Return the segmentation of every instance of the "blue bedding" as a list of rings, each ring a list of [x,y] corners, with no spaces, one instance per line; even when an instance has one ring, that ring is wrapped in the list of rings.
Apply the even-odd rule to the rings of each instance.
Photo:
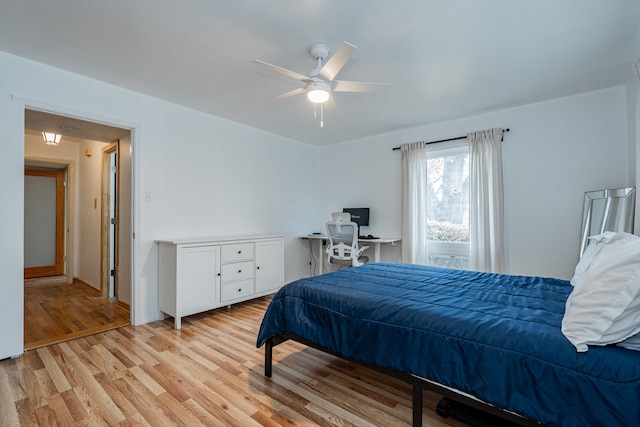
[[[560,328],[567,298],[573,287],[566,281],[548,278],[503,275],[394,263],[377,263],[298,280],[288,284],[275,295],[266,312],[257,339],[258,348],[270,337],[287,332],[308,340],[344,357],[416,375],[468,393],[499,408],[506,409],[549,426],[640,426],[640,352],[614,347],[590,347],[587,353],[577,353],[573,346],[562,334]]]

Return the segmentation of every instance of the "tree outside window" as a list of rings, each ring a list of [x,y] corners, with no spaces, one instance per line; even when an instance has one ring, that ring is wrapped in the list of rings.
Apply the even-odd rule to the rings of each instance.
[[[429,265],[464,269],[468,267],[469,217],[469,160],[467,146],[430,152],[428,163],[427,204],[428,229],[427,233],[428,239]]]

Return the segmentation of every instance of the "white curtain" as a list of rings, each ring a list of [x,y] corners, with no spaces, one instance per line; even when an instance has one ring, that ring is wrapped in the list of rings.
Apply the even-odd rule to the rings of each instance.
[[[421,264],[426,264],[428,259],[427,238],[427,202],[426,198],[428,177],[427,176],[427,153],[425,141],[401,145],[402,161],[403,206],[402,235],[402,259],[404,263]]]
[[[470,190],[469,223],[469,269],[474,270],[501,273],[505,272],[504,235],[504,198],[501,145],[503,130],[498,128],[470,133],[466,136],[469,142],[469,176]]]
[[[635,183],[632,184],[637,188],[640,187],[637,182],[640,182],[640,59],[638,59],[633,63],[634,74],[636,78],[636,93],[635,118],[634,122],[635,130],[635,135],[631,136],[633,138],[631,142],[634,146],[633,152],[635,155],[635,164],[629,166],[630,168],[635,171]],[[634,232],[638,233],[640,229],[640,208],[638,208],[639,198],[636,203],[637,205],[635,210],[634,227]]]

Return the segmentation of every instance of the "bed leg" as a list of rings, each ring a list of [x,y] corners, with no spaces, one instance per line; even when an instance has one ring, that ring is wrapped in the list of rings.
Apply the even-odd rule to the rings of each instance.
[[[422,427],[422,388],[420,384],[414,383],[412,386],[412,410],[413,418],[412,427]]]
[[[264,365],[265,372],[265,376],[269,378],[271,378],[272,374],[272,356],[273,342],[272,338],[268,338],[266,342],[265,347],[265,367]]]

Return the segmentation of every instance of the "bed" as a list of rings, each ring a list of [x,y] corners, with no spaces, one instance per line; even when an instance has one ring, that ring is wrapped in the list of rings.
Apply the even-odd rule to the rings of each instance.
[[[578,352],[562,333],[561,327],[566,301],[572,290],[571,283],[559,279],[493,274],[396,263],[376,263],[298,280],[286,285],[274,296],[264,316],[257,339],[257,347],[265,346],[265,376],[272,376],[272,348],[282,342],[291,339],[403,379],[413,385],[413,426],[421,426],[421,398],[423,389],[430,389],[446,396],[459,398],[523,425],[568,426],[640,426],[640,352],[614,346],[589,347],[588,352]]]

